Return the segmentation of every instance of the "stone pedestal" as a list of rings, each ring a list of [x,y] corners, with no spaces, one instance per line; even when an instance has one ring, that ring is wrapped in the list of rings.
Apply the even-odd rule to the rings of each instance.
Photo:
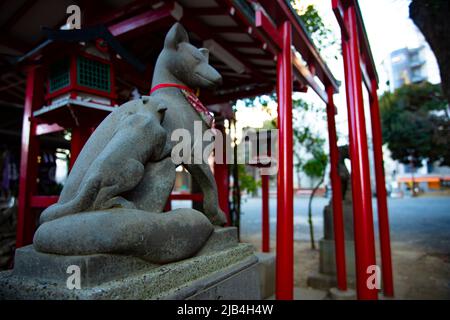
[[[345,290],[347,291],[342,291],[336,288],[331,288],[329,291],[330,299],[335,300],[356,300],[356,294],[355,290],[349,289]]]
[[[332,275],[336,275],[336,269],[335,246],[335,242],[332,240],[321,239],[319,242],[320,257],[319,262],[319,271],[322,273]],[[355,277],[355,264],[354,245],[354,241],[345,240],[346,269],[348,277]]]
[[[309,286],[316,289],[327,290],[337,285],[336,276],[335,244],[333,240],[323,239],[319,241],[320,258],[319,256],[319,272],[317,272],[310,274],[307,280],[308,287]],[[346,264],[347,276],[347,282],[350,287],[354,286],[355,282],[355,268],[354,245],[354,241],[345,241]]]
[[[257,255],[259,262],[260,281],[261,295],[261,299],[267,299],[275,294],[275,279],[276,275],[275,271],[276,261],[276,257],[275,253],[257,253]]]
[[[16,251],[15,266],[14,270],[0,273],[0,299],[260,299],[260,277],[258,260],[251,245],[238,243],[236,228],[221,228],[215,230],[202,250],[194,257],[174,263],[162,265],[151,264],[138,258],[118,255],[65,256],[39,253],[31,246],[21,248]],[[74,273],[67,273],[69,266],[79,266],[81,289],[67,289],[68,278]]]
[[[327,290],[337,285],[336,274],[335,244],[334,239],[333,212],[331,202],[324,209],[324,238],[319,241],[319,248],[320,252],[319,261],[319,270],[309,275],[307,282],[308,286],[316,289]],[[348,198],[343,203],[344,232],[345,238],[346,272],[347,270],[347,282],[350,287],[353,287],[355,282],[355,265],[353,225],[353,221],[352,202],[348,195]]]

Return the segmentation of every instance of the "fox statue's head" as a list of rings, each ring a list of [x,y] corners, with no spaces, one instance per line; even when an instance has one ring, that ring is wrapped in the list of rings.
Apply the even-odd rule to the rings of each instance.
[[[212,89],[222,83],[222,77],[209,63],[209,53],[208,49],[202,48],[197,48],[189,43],[188,34],[181,24],[176,23],[170,30],[166,36],[164,44],[164,48],[158,59],[156,72],[164,73],[168,72],[171,75],[155,74],[155,77],[167,78],[172,77],[188,86],[192,88],[201,88]]]

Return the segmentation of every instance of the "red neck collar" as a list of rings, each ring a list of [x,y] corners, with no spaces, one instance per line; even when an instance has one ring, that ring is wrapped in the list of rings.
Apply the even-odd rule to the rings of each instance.
[[[185,90],[193,94],[195,94],[195,92],[190,88],[184,85],[173,83],[162,83],[153,87],[150,92],[150,95],[154,92],[158,90],[163,88],[174,87],[184,90]]]

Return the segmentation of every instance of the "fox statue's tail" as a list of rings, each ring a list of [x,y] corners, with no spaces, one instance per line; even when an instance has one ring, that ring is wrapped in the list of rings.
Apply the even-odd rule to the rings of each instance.
[[[189,208],[176,209],[163,214],[133,209],[113,208],[113,209],[85,212],[68,216],[45,223],[39,227],[34,236],[33,245],[38,251],[47,253],[65,255],[116,254],[134,255],[150,262],[159,264],[177,261],[190,257],[200,250],[208,239],[214,229],[212,225],[203,213]]]
[[[80,190],[75,197],[64,203],[56,203],[50,206],[42,212],[40,219],[40,224],[66,216],[85,211],[91,209],[93,204],[94,204],[95,198],[99,191],[100,185],[100,181],[97,179],[93,179],[88,182],[88,185]]]

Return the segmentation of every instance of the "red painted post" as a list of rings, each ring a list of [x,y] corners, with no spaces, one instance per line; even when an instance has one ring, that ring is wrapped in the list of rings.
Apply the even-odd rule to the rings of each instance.
[[[219,205],[222,210],[225,214],[227,218],[227,222],[226,226],[231,226],[231,220],[229,208],[229,181],[228,168],[227,164],[223,163],[214,163],[214,175],[217,187],[218,193],[218,199]],[[223,141],[226,142],[225,135],[226,135],[223,120],[215,122],[215,129],[221,132],[222,136],[224,137]],[[226,147],[227,146],[223,145],[223,152],[222,154],[226,155]]]
[[[81,127],[74,127],[72,128],[71,137],[71,148],[70,167],[71,169],[78,156],[85,144],[89,138],[92,132],[91,128]]]
[[[266,253],[270,252],[270,223],[269,219],[270,215],[269,214],[269,175],[261,175],[262,185],[262,252],[266,252]]]
[[[292,74],[291,51],[291,24],[286,21],[281,26],[279,30],[282,41],[282,47],[280,52],[277,57],[277,84],[278,102],[279,156],[278,188],[277,197],[277,234],[276,257],[276,298],[283,300],[293,300],[293,284],[294,280],[293,255],[293,141],[292,118]]]
[[[39,142],[36,133],[36,122],[32,120],[32,112],[43,105],[44,91],[42,72],[40,68],[36,66],[26,68],[27,78],[22,130],[21,153],[20,176],[19,183],[18,209],[16,243],[16,249],[31,243],[36,224],[35,217],[30,206],[32,194],[36,192],[37,188],[37,175],[38,165],[37,160],[39,153]]]
[[[394,297],[393,275],[391,258],[390,235],[387,202],[387,197],[383,164],[382,141],[382,134],[377,91],[377,83],[375,79],[372,79],[371,88],[372,88],[371,97],[371,109],[370,107],[371,117],[373,142],[374,162],[375,168],[377,195],[379,232],[380,238],[380,246],[382,265],[383,287],[383,295],[389,297]]]
[[[330,159],[330,175],[332,187],[333,225],[334,233],[335,249],[336,267],[337,285],[338,289],[343,291],[347,290],[346,260],[345,253],[345,244],[344,225],[343,214],[342,193],[341,182],[338,170],[339,153],[337,145],[337,138],[335,120],[335,106],[333,100],[333,96],[334,90],[332,86],[327,86],[328,103],[327,108],[328,133],[329,137]]]
[[[350,5],[344,10],[344,19],[349,35],[348,41],[343,38],[343,52],[346,77],[346,83],[347,95],[351,166],[354,223],[357,294],[358,299],[377,299],[377,288],[370,288],[367,284],[368,277],[372,275],[367,273],[369,266],[376,265],[371,195],[371,191],[368,154],[367,137],[365,123],[362,88],[362,78],[360,66],[360,56],[358,39],[356,15],[354,6]]]

